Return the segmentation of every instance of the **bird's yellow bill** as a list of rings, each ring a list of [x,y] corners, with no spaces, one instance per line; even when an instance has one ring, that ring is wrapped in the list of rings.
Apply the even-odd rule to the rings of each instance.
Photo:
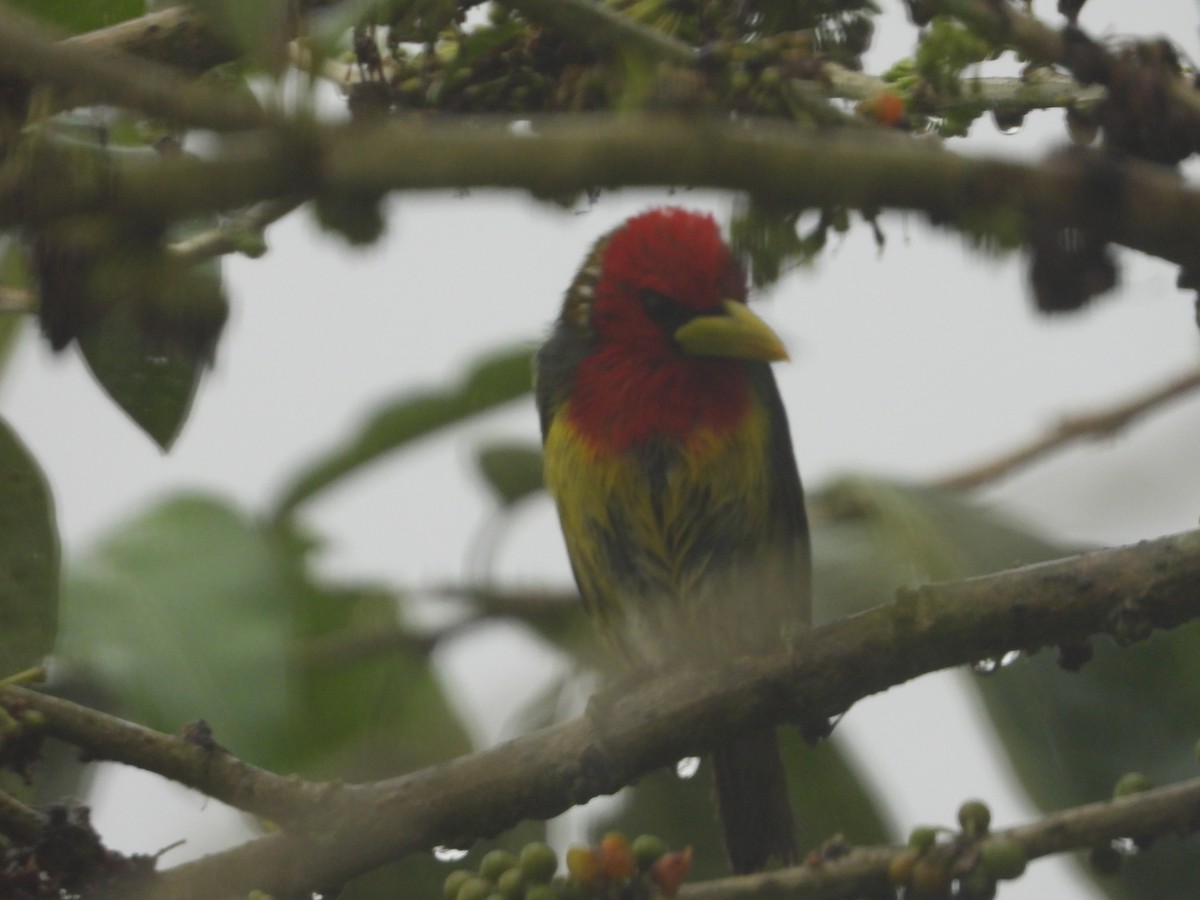
[[[674,339],[687,354],[699,356],[711,356],[760,361],[783,361],[790,358],[782,341],[771,328],[742,302],[727,300],[723,304],[726,314],[698,316],[674,331]]]

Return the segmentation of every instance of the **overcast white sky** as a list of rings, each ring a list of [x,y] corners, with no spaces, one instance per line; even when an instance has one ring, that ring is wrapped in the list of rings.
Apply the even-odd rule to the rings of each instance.
[[[681,203],[728,217],[729,199],[713,193],[627,193],[605,195],[594,209],[570,213],[510,194],[431,195],[394,198],[387,238],[366,251],[352,251],[318,230],[304,211],[269,231],[270,253],[261,260],[230,259],[227,267],[234,314],[215,369],[201,389],[192,418],[171,454],[164,457],[100,395],[73,352],[53,359],[39,340],[24,340],[0,391],[0,411],[34,451],[52,481],[68,552],[78,552],[113,523],[169,491],[201,487],[237,497],[251,509],[264,503],[299,464],[339,439],[377,404],[401,388],[444,383],[480,352],[513,342],[540,340],[576,267],[593,240],[628,215],[659,202]],[[1036,435],[1062,415],[1128,396],[1196,364],[1198,344],[1191,297],[1175,289],[1171,267],[1122,252],[1122,287],[1085,314],[1049,321],[1032,314],[1020,256],[997,261],[967,254],[954,234],[930,231],[915,217],[886,216],[887,248],[880,254],[865,227],[833,243],[814,269],[793,273],[772,290],[761,310],[792,348],[794,363],[777,368],[804,480],[812,486],[851,470],[921,480],[937,476]],[[325,565],[334,572],[416,586],[461,578],[469,544],[489,510],[477,479],[464,465],[482,438],[538,438],[533,406],[525,403],[386,463],[313,507],[310,521],[333,541]],[[1175,405],[1115,441],[1066,452],[988,492],[984,500],[1057,536],[1115,544],[1196,526],[1200,510],[1200,399]],[[959,801],[984,792],[1001,826],[1036,815],[992,765],[990,748],[952,675],[938,675],[859,704],[840,726],[890,800],[898,823],[952,822]],[[524,510],[498,553],[497,575],[509,583],[569,583],[569,572],[549,502]],[[1136,5],[1090,0],[1081,21],[1093,34],[1166,33],[1197,60],[1197,6],[1182,0]],[[985,121],[976,124],[970,146],[1026,152],[1060,141],[1059,115],[1034,116],[1018,138],[999,137]],[[139,813],[139,831],[129,831],[120,806],[98,810],[100,827],[119,828],[118,848],[152,853],[175,828]],[[471,711],[494,710],[505,688],[458,658],[445,667]],[[1005,898],[1086,897],[1067,883],[1062,863],[1038,863]],[[909,47],[912,32],[896,15],[899,3],[884,2],[889,22],[873,57],[882,66]],[[185,820],[201,818],[199,800],[177,796]],[[496,739],[504,722],[491,713],[483,738]],[[1053,21],[1053,2],[1040,2],[1039,14]]]

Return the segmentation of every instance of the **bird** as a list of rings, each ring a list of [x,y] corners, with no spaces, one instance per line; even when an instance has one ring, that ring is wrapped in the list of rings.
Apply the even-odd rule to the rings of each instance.
[[[649,672],[685,665],[714,665],[727,658],[783,649],[811,620],[810,542],[803,495],[785,410],[769,363],[788,358],[782,340],[747,305],[747,275],[711,215],[677,207],[658,207],[633,216],[596,241],[565,293],[560,313],[535,358],[535,396],[543,439],[545,481],[557,509],[571,567],[586,611],[628,673]],[[740,874],[764,869],[773,858],[787,865],[796,861],[794,826],[776,730],[769,728],[733,738],[713,751],[718,813],[731,868]]]

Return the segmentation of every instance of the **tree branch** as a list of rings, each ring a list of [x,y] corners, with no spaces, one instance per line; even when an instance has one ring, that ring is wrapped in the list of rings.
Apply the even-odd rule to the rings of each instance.
[[[1200,531],[976,578],[906,590],[895,603],[812,630],[796,639],[792,653],[733,659],[719,671],[681,671],[655,678],[620,696],[604,696],[585,717],[446,764],[370,785],[316,784],[279,778],[227,757],[40,695],[12,688],[0,689],[0,699],[18,699],[45,714],[49,733],[80,744],[100,757],[159,771],[243,808],[264,812],[293,828],[164,873],[156,897],[208,897],[257,888],[279,894],[339,882],[403,855],[441,845],[460,846],[531,817],[547,818],[596,795],[612,793],[644,774],[716,745],[732,731],[751,730],[781,721],[799,722],[816,732],[859,699],[931,671],[1108,633],[1125,643],[1200,617]]]
[[[41,26],[9,8],[0,6],[0,70],[43,84],[55,86],[67,96],[66,106],[87,103],[109,103],[139,110],[181,124],[223,131],[235,131],[261,127],[273,119],[246,96],[196,83],[171,68],[108,48],[106,44],[54,40]]]
[[[1121,838],[1175,834],[1188,835],[1200,829],[1200,778],[1113,800],[1085,805],[1053,813],[1033,823],[995,832],[984,840],[964,844],[963,849],[984,847],[987,843],[1010,842],[1019,846],[1028,860],[1073,850],[1087,850]],[[845,856],[829,861],[763,874],[737,877],[684,886],[678,895],[681,900],[735,900],[785,895],[790,900],[820,900],[873,894],[892,890],[887,869],[901,849],[889,847],[854,848]]]
[[[1096,80],[1091,77],[1098,69],[1105,75],[1113,71],[1117,61],[1104,45],[1093,41],[1077,29],[1067,30],[1054,29],[1032,16],[1019,11],[1015,4],[992,2],[988,0],[932,0],[938,11],[953,16],[981,33],[1001,36],[1005,43],[1028,58],[1041,63],[1061,65],[1086,81]],[[1173,109],[1165,116],[1177,115],[1186,120],[1193,129],[1200,127],[1200,94],[1181,78],[1162,80]],[[1072,52],[1073,43],[1087,41],[1087,72],[1074,71],[1081,58]]]
[[[590,0],[501,0],[504,4],[531,21],[544,25],[578,40],[605,54],[614,55],[631,51],[653,60],[692,67],[698,60],[697,51],[692,46],[660,30],[645,25],[609,6]]]
[[[182,71],[199,74],[219,64],[232,60],[236,55],[234,48],[214,33],[200,14],[189,6],[174,6],[104,28],[65,39],[62,44],[100,52],[118,51]]]
[[[19,154],[0,169],[0,226],[33,225],[71,213],[100,211],[151,217],[184,218],[201,212],[241,207],[263,199],[342,191],[364,194],[408,189],[525,188],[541,195],[560,196],[597,187],[679,185],[740,190],[796,206],[840,206],[919,210],[944,224],[964,217],[977,226],[990,215],[1104,230],[1104,238],[1180,264],[1194,260],[1200,245],[1200,193],[1160,167],[1083,151],[1055,155],[1039,163],[962,155],[895,133],[858,129],[853,136],[759,123],[752,128],[724,121],[573,116],[537,125],[536,136],[514,132],[507,123],[469,118],[455,124],[384,123],[377,126],[331,126],[242,144],[207,159],[113,160],[102,170]]]
[[[1040,438],[987,462],[935,480],[933,486],[954,490],[972,490],[996,481],[1060,448],[1076,441],[1110,438],[1142,416],[1173,400],[1180,398],[1200,388],[1200,369],[1176,377],[1130,400],[1108,408],[1064,418],[1058,426]]]
[[[993,111],[1001,113],[1025,112],[1034,109],[1073,107],[1087,110],[1102,101],[1106,95],[1105,89],[1097,85],[1083,87],[1071,77],[1048,68],[1035,68],[1020,78],[993,77],[989,78],[963,78],[959,94],[940,93],[932,98],[923,98],[923,110],[936,114],[964,111]],[[859,101],[868,100],[885,91],[894,90],[894,85],[880,77],[846,68],[835,63],[826,63],[822,68],[822,75],[828,82],[830,96]]]
[[[48,734],[84,749],[92,760],[118,762],[158,774],[197,790],[237,808],[287,825],[301,814],[306,815],[320,807],[331,785],[280,776],[245,763],[220,747],[200,741],[167,735],[122,719],[43,693],[16,687],[0,686],[0,704],[18,703],[29,709],[39,710],[46,718]]]
[[[32,843],[40,835],[46,824],[46,816],[30,808],[5,791],[0,790],[0,834],[15,842]]]
[[[251,207],[213,228],[169,245],[167,251],[179,261],[188,266],[230,253],[243,253],[252,257],[261,256],[267,250],[263,232],[267,227],[298,208],[304,201],[296,198],[286,197],[266,201]]]

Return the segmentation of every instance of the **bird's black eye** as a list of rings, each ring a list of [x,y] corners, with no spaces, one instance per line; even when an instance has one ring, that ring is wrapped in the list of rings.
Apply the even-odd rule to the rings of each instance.
[[[643,289],[640,295],[645,310],[648,317],[670,335],[696,316],[696,312],[685,307],[670,297],[650,289]]]

